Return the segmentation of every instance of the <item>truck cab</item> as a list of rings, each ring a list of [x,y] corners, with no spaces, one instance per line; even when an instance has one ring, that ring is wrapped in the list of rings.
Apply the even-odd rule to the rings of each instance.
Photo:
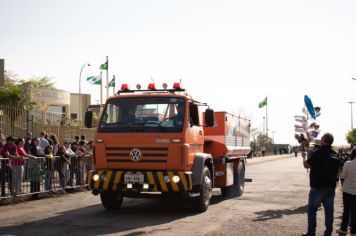
[[[98,122],[95,137],[94,158],[95,170],[88,172],[88,184],[94,194],[100,194],[103,205],[108,209],[118,209],[122,203],[123,197],[145,197],[153,195],[179,195],[191,200],[195,208],[200,211],[205,211],[208,207],[215,182],[224,188],[228,188],[227,184],[233,186],[233,175],[229,181],[224,181],[228,173],[234,175],[234,169],[238,169],[238,164],[227,169],[224,167],[237,161],[225,155],[228,151],[224,143],[216,144],[214,132],[215,122],[215,113],[206,104],[195,101],[176,83],[172,89],[156,89],[154,84],[149,85],[148,90],[129,90],[127,85],[123,85],[116,95],[107,100]],[[86,127],[92,127],[92,114],[89,110],[86,114]],[[245,152],[240,152],[238,163],[243,159]],[[218,169],[217,176],[214,169]],[[226,134],[221,134],[223,138]],[[224,191],[226,196],[228,191]]]

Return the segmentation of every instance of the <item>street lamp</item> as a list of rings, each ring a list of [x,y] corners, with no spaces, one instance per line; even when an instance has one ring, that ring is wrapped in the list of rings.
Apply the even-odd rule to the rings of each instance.
[[[347,102],[350,104],[351,110],[351,130],[353,130],[353,106],[352,105],[356,102]]]
[[[82,72],[85,66],[92,66],[88,63],[85,63],[81,68],[79,78],[79,86],[78,101],[78,116],[77,118],[79,126],[80,126],[81,122],[81,78]]]

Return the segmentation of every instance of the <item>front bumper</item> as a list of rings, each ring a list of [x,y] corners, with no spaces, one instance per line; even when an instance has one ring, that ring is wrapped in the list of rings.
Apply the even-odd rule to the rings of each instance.
[[[164,193],[185,192],[192,190],[192,174],[188,172],[181,172],[159,171],[127,171],[105,170],[92,170],[88,172],[88,184],[90,189],[94,192],[110,191],[147,192],[160,192]],[[144,181],[139,183],[135,182],[125,182],[124,178],[125,174],[140,174],[144,176]],[[179,176],[179,180],[176,184],[173,180],[173,176]],[[96,174],[98,178],[96,182],[93,178]]]

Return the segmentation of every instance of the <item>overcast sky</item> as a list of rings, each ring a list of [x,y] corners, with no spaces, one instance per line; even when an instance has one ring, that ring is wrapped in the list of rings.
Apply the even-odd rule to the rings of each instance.
[[[223,110],[251,118],[253,127],[262,129],[265,109],[258,109],[258,103],[268,96],[268,115],[269,131],[275,131],[275,143],[294,143],[294,115],[301,114],[304,94],[310,95],[314,104],[320,106],[322,115],[317,120],[323,132],[329,131],[335,134],[335,144],[346,144],[345,135],[351,126],[349,101],[356,101],[356,82],[350,79],[356,76],[356,0],[294,0],[225,0],[208,1],[176,0],[83,1],[71,0],[52,1],[40,0],[23,1],[17,0],[0,0],[0,57],[5,59],[5,69],[15,73],[22,79],[46,75],[54,78],[57,88],[78,93],[79,73],[83,63],[90,62],[92,66],[84,68],[82,76],[82,93],[92,93],[93,104],[100,99],[99,86],[90,85],[85,81],[86,77],[99,74],[99,67],[109,55],[109,75],[116,75],[118,89],[122,83],[129,83],[133,88],[138,82],[145,86],[153,79],[158,86],[165,82],[171,85],[181,79],[182,84],[194,98],[207,103],[216,110]]]

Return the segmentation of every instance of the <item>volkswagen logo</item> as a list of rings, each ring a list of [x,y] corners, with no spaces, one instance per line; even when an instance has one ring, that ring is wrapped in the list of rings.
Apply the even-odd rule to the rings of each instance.
[[[136,149],[132,149],[130,152],[130,157],[132,161],[139,161],[141,159],[142,155],[142,153],[140,149],[134,148]]]

